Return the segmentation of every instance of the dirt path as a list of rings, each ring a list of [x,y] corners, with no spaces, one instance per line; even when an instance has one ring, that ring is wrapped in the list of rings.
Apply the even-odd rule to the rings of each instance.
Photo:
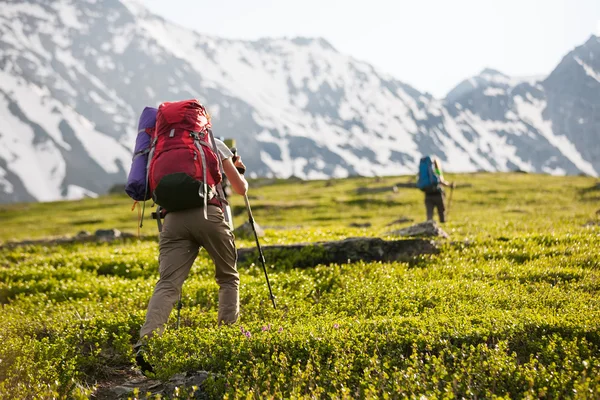
[[[102,381],[96,383],[96,389],[90,398],[96,400],[114,400],[132,398],[134,397],[134,392],[137,388],[139,394],[135,398],[141,399],[152,398],[157,395],[166,396],[170,398],[174,393],[176,389],[190,393],[190,396],[185,398],[200,399],[208,398],[202,390],[202,384],[209,374],[205,371],[181,373],[175,375],[167,381],[162,381],[145,377],[138,369],[130,368],[119,370],[115,370],[113,375]],[[193,387],[197,388],[195,391]]]

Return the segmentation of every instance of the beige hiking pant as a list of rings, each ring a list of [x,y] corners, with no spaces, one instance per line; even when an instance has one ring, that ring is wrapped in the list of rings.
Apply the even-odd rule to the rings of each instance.
[[[236,267],[237,255],[233,233],[225,221],[222,208],[209,204],[207,210],[208,218],[204,219],[203,208],[198,208],[170,213],[166,215],[159,243],[159,278],[148,306],[145,323],[140,331],[140,338],[154,334],[162,334],[170,314],[181,292],[182,286],[188,275],[201,246],[205,248],[215,264],[215,277],[219,286],[218,325],[235,323],[239,315],[239,275]]]

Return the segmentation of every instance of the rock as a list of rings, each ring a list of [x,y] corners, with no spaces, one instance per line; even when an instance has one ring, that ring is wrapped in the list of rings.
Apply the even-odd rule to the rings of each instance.
[[[396,193],[398,192],[398,188],[395,184],[394,186],[387,186],[368,188],[370,187],[360,187],[356,189],[356,193],[359,194],[373,194],[391,192],[389,191]]]
[[[354,222],[349,224],[350,227],[363,228],[367,228],[372,226],[371,222],[359,223]]]
[[[404,216],[403,216],[398,219],[386,225],[387,227],[391,226],[395,224],[399,224],[403,223],[412,222],[413,220],[414,219]]]
[[[254,234],[252,228],[252,227],[249,222],[246,222],[238,227],[234,230],[234,234],[238,237],[243,238],[254,238]],[[258,237],[263,237],[264,235],[264,230],[255,222],[254,224],[256,231]]]
[[[386,262],[413,259],[416,255],[437,253],[438,249],[433,241],[424,239],[406,239],[387,241],[380,238],[357,237],[338,241],[269,246],[261,246],[268,265],[303,268],[308,267],[313,267],[319,264],[328,264],[335,263],[340,264],[361,261],[371,262],[376,261],[382,261]],[[256,248],[242,248],[237,250],[240,264],[257,262],[258,256]]]
[[[395,231],[389,233],[390,235],[409,236],[441,237],[447,238],[450,236],[439,227],[435,221],[428,221]]]
[[[117,386],[111,389],[112,392],[117,398],[122,396],[126,394],[132,393],[134,391],[134,387],[124,386]]]
[[[505,211],[505,212],[510,213],[525,214],[529,214],[530,212],[526,210],[518,209],[510,209]]]
[[[122,236],[121,231],[117,230],[119,229],[97,229],[94,235],[98,240],[103,241],[109,241],[113,240]]]
[[[471,183],[463,183],[459,182],[455,184],[455,188],[469,188],[473,187],[473,184]]]
[[[15,242],[8,242],[0,245],[0,249],[5,248],[12,248],[20,246],[33,245],[46,245],[48,246],[75,243],[94,242],[92,241],[105,242],[112,241],[118,239],[130,238],[135,236],[134,234],[121,232],[117,229],[98,229],[93,235],[87,231],[81,231],[71,237],[59,237],[31,240],[27,240]]]
[[[174,383],[182,382],[185,380],[186,374],[185,372],[181,373],[178,373],[172,376],[169,380],[169,382],[176,382]]]
[[[209,375],[207,371],[190,371],[176,374],[166,382],[155,380],[142,376],[138,376],[124,380],[119,378],[117,383],[108,381],[99,384],[92,398],[102,400],[125,399],[130,398],[131,393],[137,388],[140,394],[145,396],[141,398],[176,398],[176,391],[180,393],[177,398],[196,399],[204,399],[208,395],[202,391],[202,385]],[[149,397],[145,397],[148,392]]]
[[[400,182],[395,184],[396,187],[401,188],[399,187],[406,188],[416,188],[416,182],[412,181],[409,181],[405,182]]]
[[[178,387],[180,391],[183,388],[187,396],[186,398],[202,398],[203,393],[200,388],[203,383],[208,377],[208,372],[204,371],[199,371],[197,372],[187,372],[174,375],[164,386],[164,391],[167,395],[172,396]],[[197,387],[197,390],[193,393],[193,397],[190,397],[193,385]]]
[[[264,226],[265,229],[280,230],[294,230],[301,229],[304,227],[301,225],[267,225],[269,226]]]

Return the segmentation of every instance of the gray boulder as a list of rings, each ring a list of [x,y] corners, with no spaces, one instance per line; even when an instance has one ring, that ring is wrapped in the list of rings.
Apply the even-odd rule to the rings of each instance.
[[[254,238],[254,235],[251,224],[247,222],[237,227],[234,231],[234,233],[236,237],[245,238],[247,239]],[[263,237],[265,233],[263,229],[255,222],[254,224],[258,237]]]
[[[390,262],[404,260],[410,260],[419,255],[426,254],[434,254],[439,251],[434,241],[420,238],[393,240],[384,240],[380,238],[366,237],[356,237],[337,241],[266,246],[261,247],[268,264],[283,267],[308,268],[320,265],[353,263],[360,261],[370,262],[377,261]],[[258,257],[257,248],[239,248],[238,253],[238,260],[239,264],[253,263]]]
[[[398,219],[386,225],[387,227],[397,224],[405,223],[414,221],[413,219],[405,216],[403,216]]]
[[[349,227],[362,228],[367,228],[372,226],[373,225],[369,222],[360,223],[358,222],[353,222],[349,224]]]
[[[120,230],[112,228],[114,229],[100,229],[96,230],[95,235],[96,239],[99,241],[111,241],[117,238],[121,238],[122,234]]]
[[[409,227],[394,231],[390,232],[389,235],[408,236],[435,237],[439,237],[448,238],[449,236],[446,232],[439,227],[435,221],[427,221],[422,223],[416,224]]]

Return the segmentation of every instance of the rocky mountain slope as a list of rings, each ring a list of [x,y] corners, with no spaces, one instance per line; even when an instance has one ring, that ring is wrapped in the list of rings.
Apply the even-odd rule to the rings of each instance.
[[[459,84],[445,99],[436,99],[362,62],[339,52],[323,39],[302,38],[249,41],[229,40],[198,34],[152,14],[136,0],[75,1],[11,0],[3,2],[0,18],[0,202],[67,199],[103,193],[113,184],[124,182],[129,168],[139,112],[146,106],[195,96],[205,103],[214,117],[214,132],[219,136],[235,139],[249,169],[255,176],[296,176],[308,179],[354,175],[384,175],[413,173],[422,154],[437,154],[443,161],[446,171],[503,171],[516,169],[557,174],[597,174],[600,170],[600,39],[594,36],[567,55],[546,79],[515,79],[489,69]]]

